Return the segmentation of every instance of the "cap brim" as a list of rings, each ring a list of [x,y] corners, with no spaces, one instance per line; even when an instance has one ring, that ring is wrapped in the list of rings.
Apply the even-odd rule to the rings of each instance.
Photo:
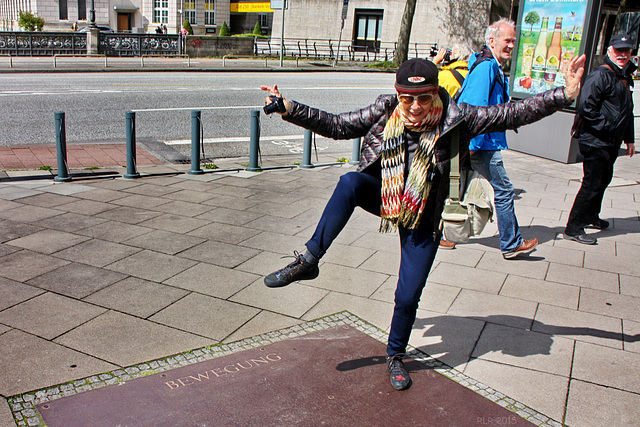
[[[616,49],[633,49],[636,47],[629,43],[620,43],[616,44],[610,45]]]
[[[406,93],[410,93],[411,94],[416,93],[420,93],[432,90],[438,88],[438,85],[436,85],[430,84],[418,87],[416,86],[408,86],[400,85],[396,83],[394,86],[395,86],[396,90]]]

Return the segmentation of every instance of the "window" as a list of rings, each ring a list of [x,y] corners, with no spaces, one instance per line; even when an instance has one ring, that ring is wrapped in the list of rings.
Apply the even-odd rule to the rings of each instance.
[[[153,3],[153,19],[152,17],[154,23],[168,23],[168,0],[154,0]]]
[[[195,0],[184,0],[185,15],[185,19],[187,19],[191,25],[195,25],[197,24],[196,19],[196,11]]]
[[[362,49],[379,49],[382,32],[383,10],[356,10],[356,22],[354,47],[359,47]]]
[[[68,20],[68,13],[67,0],[59,0],[59,19],[62,20]]]
[[[269,28],[269,14],[265,13],[259,13],[258,16],[261,28]]]
[[[215,25],[215,9],[214,11],[215,6],[215,4],[214,6],[215,0],[205,0],[205,25]]]
[[[86,14],[86,0],[78,0],[78,20],[85,20],[87,19]]]

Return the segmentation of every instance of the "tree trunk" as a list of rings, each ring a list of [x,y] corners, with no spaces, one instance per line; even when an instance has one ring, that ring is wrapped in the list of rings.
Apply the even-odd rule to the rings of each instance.
[[[405,6],[400,29],[397,46],[394,57],[394,62],[397,66],[407,60],[409,41],[411,33],[412,23],[415,12],[416,4],[417,0],[407,0]]]

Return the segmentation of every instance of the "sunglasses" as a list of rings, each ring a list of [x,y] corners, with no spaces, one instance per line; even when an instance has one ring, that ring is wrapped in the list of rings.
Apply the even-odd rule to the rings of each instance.
[[[398,99],[405,105],[409,106],[413,104],[416,100],[421,105],[426,105],[431,103],[438,92],[434,91],[429,93],[413,96],[415,95],[402,94],[398,94]]]

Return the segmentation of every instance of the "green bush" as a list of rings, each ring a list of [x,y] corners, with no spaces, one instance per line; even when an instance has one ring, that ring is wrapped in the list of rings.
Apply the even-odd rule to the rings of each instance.
[[[45,24],[45,20],[42,18],[36,16],[30,12],[19,11],[19,15],[18,24],[21,27],[26,31],[42,31],[42,29]]]
[[[219,36],[230,36],[230,31],[225,20],[223,23],[219,33]]]
[[[189,35],[193,35],[193,30],[188,19],[185,19],[183,26]]]
[[[257,21],[255,25],[253,30],[253,34],[258,36],[262,36],[262,29],[259,21]]]

